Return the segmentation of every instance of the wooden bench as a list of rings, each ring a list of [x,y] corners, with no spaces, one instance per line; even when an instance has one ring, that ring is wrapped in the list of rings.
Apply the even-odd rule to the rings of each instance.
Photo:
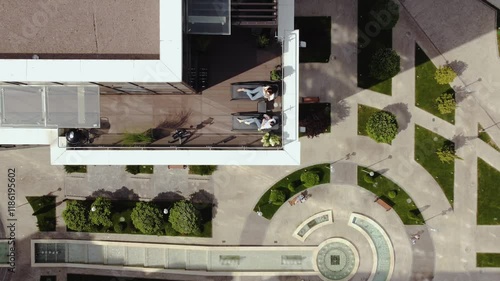
[[[187,167],[187,165],[168,165],[168,167],[167,165],[168,169],[186,169]]]
[[[318,103],[320,102],[320,98],[318,97],[302,97],[302,103]]]
[[[387,211],[391,210],[392,208],[391,206],[380,198],[377,198],[374,202],[378,203],[381,206]]]

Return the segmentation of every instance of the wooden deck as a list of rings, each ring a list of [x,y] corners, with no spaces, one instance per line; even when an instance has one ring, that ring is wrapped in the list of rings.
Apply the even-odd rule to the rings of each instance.
[[[281,45],[276,43],[265,49],[258,49],[255,37],[251,33],[250,29],[235,29],[232,36],[214,36],[204,56],[200,58],[209,70],[209,87],[199,95],[101,95],[101,116],[109,119],[111,127],[105,134],[94,141],[93,145],[104,146],[118,146],[124,132],[142,132],[158,126],[162,123],[166,124],[165,137],[156,141],[152,146],[165,147],[179,146],[180,142],[172,142],[171,134],[178,128],[185,128],[193,131],[193,136],[181,145],[188,147],[236,147],[240,146],[261,147],[262,132],[232,131],[232,114],[239,112],[257,112],[257,101],[245,100],[231,100],[231,83],[250,81],[269,81],[271,72],[276,66],[281,64]],[[279,106],[272,111],[281,114]]]

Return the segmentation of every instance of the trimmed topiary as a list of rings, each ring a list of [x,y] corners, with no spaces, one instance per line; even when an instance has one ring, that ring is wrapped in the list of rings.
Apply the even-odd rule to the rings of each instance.
[[[160,235],[162,234],[164,226],[163,215],[158,207],[154,203],[146,202],[138,202],[132,211],[131,217],[134,227],[143,233],[143,234]]]
[[[293,182],[290,182],[287,186],[288,190],[292,193],[295,193],[295,186]]]
[[[217,166],[213,165],[190,165],[189,167],[189,171],[191,174],[206,175],[211,175],[217,170]]]
[[[380,49],[376,51],[371,60],[369,67],[370,76],[380,81],[384,81],[393,77],[400,72],[400,56],[393,49],[387,48],[383,48],[385,49]]]
[[[366,131],[369,137],[377,142],[382,143],[386,143],[390,144],[396,136],[398,131],[398,126],[395,114],[385,111],[380,111],[371,115],[368,120],[366,126]]]
[[[311,171],[306,171],[301,174],[300,179],[306,188],[307,187],[311,187],[318,184],[320,180],[319,176],[318,174]]]
[[[397,195],[397,192],[394,190],[392,190],[388,192],[387,195],[390,199],[394,199]]]
[[[171,208],[168,220],[171,224],[174,230],[182,234],[193,234],[195,235],[201,232],[200,226],[201,220],[201,216],[200,212],[196,209],[192,203],[188,201],[180,201],[175,203],[173,207]]]
[[[368,174],[364,174],[363,177],[363,178],[365,182],[370,184],[374,183],[374,178]]]

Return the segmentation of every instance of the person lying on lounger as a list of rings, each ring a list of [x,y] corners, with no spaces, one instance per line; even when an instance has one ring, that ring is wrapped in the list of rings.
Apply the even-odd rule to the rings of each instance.
[[[274,100],[276,97],[276,92],[277,92],[273,87],[269,86],[260,86],[253,89],[249,89],[241,88],[237,89],[238,92],[244,92],[248,95],[251,100],[256,100],[262,98],[264,98],[270,101]]]
[[[248,125],[254,123],[257,125],[258,131],[260,131],[264,129],[271,129],[277,122],[276,117],[270,117],[269,115],[265,114],[264,113],[262,120],[259,120],[261,119],[255,117],[243,119],[241,119],[237,118],[240,123],[244,123]]]

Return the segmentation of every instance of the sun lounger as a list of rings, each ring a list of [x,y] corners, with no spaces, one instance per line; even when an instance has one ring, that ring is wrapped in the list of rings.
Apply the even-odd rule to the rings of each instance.
[[[257,125],[254,123],[250,124],[240,123],[238,120],[238,118],[242,119],[251,118],[253,117],[261,119],[262,118],[262,114],[254,113],[249,113],[247,114],[233,114],[232,119],[232,129],[233,131],[237,130],[252,131],[257,131]],[[272,127],[273,128],[267,129],[264,131],[271,130],[276,130],[280,128],[279,122]]]
[[[270,85],[275,86],[275,88],[279,89],[279,87],[276,83],[264,82],[245,82],[235,83],[231,84],[232,101],[233,100],[250,100],[249,96],[244,92],[238,92],[237,90],[240,88],[253,89],[260,86],[266,85]],[[275,95],[279,95],[279,91]]]

